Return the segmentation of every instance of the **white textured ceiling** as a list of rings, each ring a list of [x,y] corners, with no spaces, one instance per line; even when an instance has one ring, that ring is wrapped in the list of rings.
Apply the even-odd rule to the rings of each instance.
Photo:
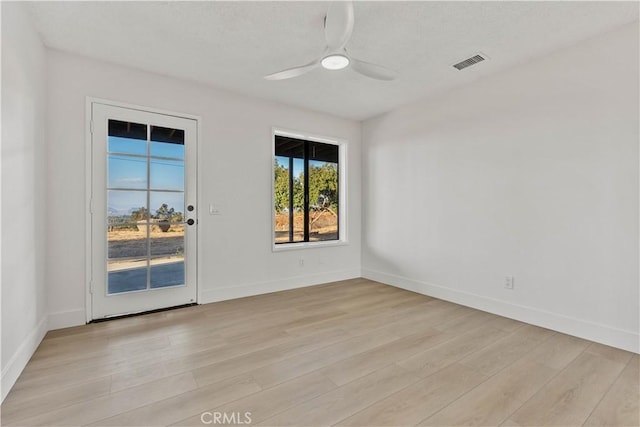
[[[318,69],[295,79],[280,81],[266,81],[261,76],[286,68],[307,63],[322,54],[324,47],[323,20],[328,6],[326,2],[112,2],[36,2],[29,4],[39,32],[48,47],[170,76],[191,80],[266,99],[358,120],[372,117],[421,97],[472,81],[486,75],[607,31],[638,19],[638,2],[503,2],[355,2],[355,29],[347,48],[354,57],[398,70],[400,77],[391,82],[373,80],[357,74],[351,70],[329,71]],[[491,60],[458,72],[451,65],[478,52],[486,54]]]

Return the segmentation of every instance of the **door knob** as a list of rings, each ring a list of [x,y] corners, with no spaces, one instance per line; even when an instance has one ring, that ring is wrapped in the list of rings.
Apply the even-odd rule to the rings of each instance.
[[[187,208],[188,211],[190,212],[194,210],[194,206],[192,205],[188,205]]]
[[[196,222],[192,219],[188,219],[187,222],[188,225],[192,225]]]

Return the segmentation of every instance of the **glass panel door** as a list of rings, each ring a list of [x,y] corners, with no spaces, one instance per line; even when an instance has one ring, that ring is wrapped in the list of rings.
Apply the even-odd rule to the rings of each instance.
[[[195,278],[195,189],[195,173],[190,168],[189,160],[194,160],[190,145],[195,144],[195,123],[191,120],[98,104],[94,104],[93,165],[92,199],[100,202],[101,212],[93,208],[92,281],[101,286],[92,286],[93,318],[195,302]],[[104,258],[99,256],[101,243],[105,245]],[[100,217],[104,219],[102,231],[98,225]],[[103,124],[98,129],[96,123]]]
[[[107,236],[108,246],[107,272],[107,294],[147,290],[160,287],[185,285],[184,256],[185,169],[184,158],[184,130],[113,120],[108,120]]]

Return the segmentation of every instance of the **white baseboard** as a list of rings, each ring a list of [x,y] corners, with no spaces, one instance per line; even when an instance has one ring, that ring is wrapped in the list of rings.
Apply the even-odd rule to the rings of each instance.
[[[78,326],[86,324],[86,315],[84,309],[77,309],[60,312],[50,313],[48,322],[49,330],[61,329],[67,327]]]
[[[622,349],[636,353],[640,353],[640,335],[632,331],[620,329],[597,323],[531,307],[519,305],[500,300],[432,284],[400,276],[367,269],[362,269],[363,277],[389,285],[470,307],[531,324]]]
[[[3,401],[15,383],[42,340],[48,331],[47,318],[45,315],[41,321],[37,324],[22,343],[7,363],[1,374],[1,397]]]
[[[337,281],[357,278],[361,277],[361,273],[360,269],[352,269],[311,275],[299,276],[285,279],[261,282],[238,286],[203,290],[201,294],[201,299],[198,303],[203,304],[269,293]],[[84,309],[76,309],[61,312],[51,313],[49,315],[48,322],[49,330],[59,329],[69,327],[84,325],[86,322],[86,314]]]
[[[310,275],[300,276],[284,279],[260,282],[240,286],[209,289],[203,290],[201,303],[209,303],[263,294],[310,286],[344,280],[352,279],[361,277],[361,271],[358,269],[353,269]]]

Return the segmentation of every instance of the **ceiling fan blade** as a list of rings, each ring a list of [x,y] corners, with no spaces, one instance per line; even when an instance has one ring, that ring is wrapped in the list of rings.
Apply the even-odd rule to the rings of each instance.
[[[329,51],[338,51],[344,48],[351,36],[354,26],[354,11],[352,1],[333,1],[329,6],[325,21],[325,37]]]
[[[374,79],[381,80],[389,81],[394,80],[397,76],[397,72],[394,71],[382,66],[358,60],[352,57],[349,59],[351,60],[350,64],[353,69],[357,72],[363,75]]]
[[[319,59],[305,65],[300,66],[291,68],[268,75],[263,78],[269,80],[281,80],[288,79],[300,76],[307,73],[311,71],[319,66],[320,62]]]

